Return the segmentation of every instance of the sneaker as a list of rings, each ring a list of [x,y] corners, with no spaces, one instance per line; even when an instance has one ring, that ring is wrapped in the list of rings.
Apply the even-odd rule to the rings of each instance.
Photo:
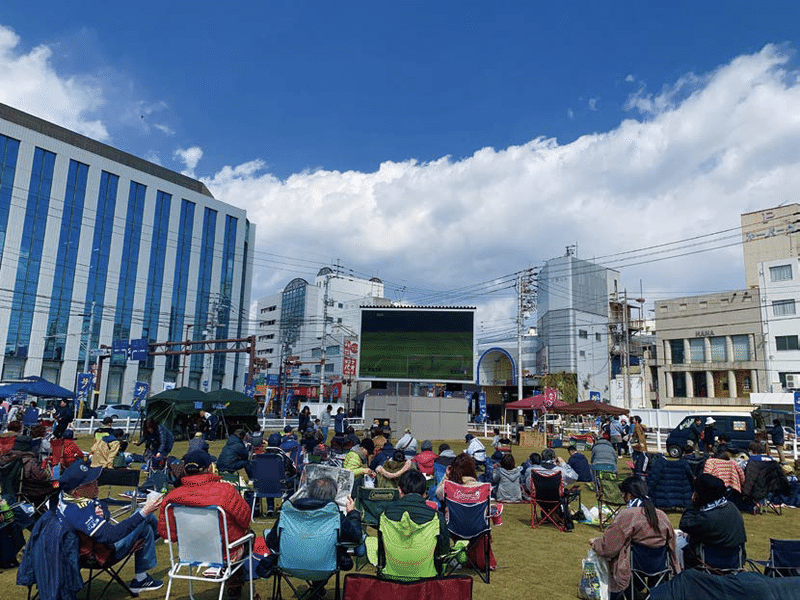
[[[151,575],[148,574],[146,578],[142,580],[132,580],[129,586],[132,593],[139,593],[145,591],[151,591],[160,589],[163,585],[163,581],[153,579]]]

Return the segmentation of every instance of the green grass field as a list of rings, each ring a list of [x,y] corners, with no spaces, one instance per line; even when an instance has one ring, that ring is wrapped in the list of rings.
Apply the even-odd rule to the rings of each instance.
[[[528,504],[506,505],[503,515],[503,525],[493,530],[493,550],[498,562],[498,570],[492,574],[491,585],[485,585],[476,575],[473,597],[478,600],[526,600],[539,598],[554,600],[575,598],[580,574],[581,560],[586,554],[589,539],[600,535],[599,527],[577,523],[573,533],[561,533],[551,526],[544,526],[532,531],[530,527],[530,509]],[[747,554],[749,558],[768,559],[769,537],[800,538],[800,510],[787,508],[782,515],[766,514],[756,516],[745,514],[744,519],[748,537]],[[16,570],[0,571],[0,599],[26,598],[27,590],[15,585]],[[169,560],[167,545],[159,542],[157,548],[160,566],[152,573],[156,578],[165,578]],[[272,579],[255,581],[255,588],[263,600],[271,596]],[[209,599],[217,597],[218,588],[209,585],[195,590],[195,598]],[[259,535],[272,526],[273,520],[259,519],[251,527]],[[582,489],[582,503],[589,507],[596,505],[594,495],[587,486]],[[188,598],[188,586],[178,582],[173,588],[173,598]],[[111,600],[121,600],[127,597],[118,586],[112,586],[105,595]],[[524,460],[533,449],[514,446],[513,453],[518,463]],[[166,585],[161,590],[141,594],[141,598],[165,598]],[[187,442],[177,442],[173,453],[178,457],[185,451]],[[212,442],[211,452],[217,455],[221,449],[223,441]],[[84,450],[90,446],[90,438],[84,437],[77,441]],[[681,513],[668,513],[671,520],[677,528]],[[126,581],[133,577],[132,566],[128,565],[123,572]],[[457,453],[463,448],[463,443],[448,441]],[[623,460],[618,464],[623,473],[629,472]],[[333,599],[333,588],[329,586],[328,598]],[[565,457],[566,451],[559,449],[559,454]],[[434,449],[441,441],[435,440]],[[369,566],[363,572],[372,572]],[[95,597],[99,592],[93,587]]]
[[[471,335],[448,332],[362,332],[359,377],[398,379],[471,381],[473,377],[473,351]]]

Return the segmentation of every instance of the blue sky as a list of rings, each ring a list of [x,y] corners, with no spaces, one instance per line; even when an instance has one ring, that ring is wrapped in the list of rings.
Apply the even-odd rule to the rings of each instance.
[[[561,2],[424,2],[114,3],[39,3],[35,17],[28,2],[6,0],[0,19],[0,100],[205,181],[219,199],[246,207],[258,231],[254,298],[276,290],[295,276],[311,277],[318,267],[338,259],[359,274],[385,278],[393,296],[416,301],[479,303],[488,322],[507,314],[511,300],[504,276],[562,254],[566,245],[578,243],[581,258],[598,257],[621,272],[625,285],[653,298],[738,288],[743,285],[741,250],[718,241],[714,250],[697,256],[676,249],[674,257],[656,261],[648,247],[738,226],[740,213],[796,200],[800,104],[796,72],[800,2]],[[626,262],[616,255],[633,250],[639,258]],[[452,291],[465,286],[474,290],[472,296]]]

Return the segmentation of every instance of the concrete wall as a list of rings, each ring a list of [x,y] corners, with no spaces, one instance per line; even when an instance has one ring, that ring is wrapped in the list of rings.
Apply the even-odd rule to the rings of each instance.
[[[467,419],[467,404],[464,398],[434,398],[414,396],[369,396],[364,406],[365,426],[369,426],[375,418],[391,420],[393,442],[401,436],[404,428],[409,427],[420,444],[426,439],[463,439],[466,433]]]

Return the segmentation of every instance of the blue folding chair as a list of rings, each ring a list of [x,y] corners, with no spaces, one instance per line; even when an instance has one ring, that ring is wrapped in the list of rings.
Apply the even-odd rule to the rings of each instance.
[[[433,484],[428,493],[428,500],[435,502],[440,505],[439,498],[435,495],[439,485],[444,478],[446,472],[447,466],[438,462],[434,462],[434,473]]]
[[[745,554],[743,545],[731,547],[720,546],[707,544],[700,544],[698,557],[700,562],[699,568],[709,573],[721,575],[732,574],[738,573],[744,569],[745,561]]]
[[[631,576],[629,589],[630,597],[645,600],[649,600],[651,590],[658,585],[666,581],[671,577],[672,571],[668,546],[653,547],[632,543],[630,549]]]
[[[302,447],[298,441],[293,439],[289,439],[281,444],[280,448],[291,460],[295,466],[298,474],[302,473],[304,465],[302,450]]]
[[[770,538],[770,556],[768,561],[760,561],[748,559],[748,563],[758,571],[762,572],[769,577],[789,577],[800,576],[800,540],[796,539],[778,539]]]
[[[295,489],[296,477],[287,477],[287,464],[291,461],[279,448],[269,448],[263,453],[254,455],[251,463],[252,467],[253,487],[254,488],[251,519],[255,513],[256,504],[261,505],[261,499],[266,498],[278,499],[285,498]]]
[[[448,530],[453,540],[464,540],[468,542],[466,551],[468,564],[474,569],[485,583],[490,584],[491,526],[489,515],[491,485],[486,483],[476,486],[462,486],[446,479],[444,486],[445,506],[445,517]],[[471,550],[482,543],[483,557],[483,566],[473,560]]]
[[[324,594],[324,586],[331,577],[336,576],[336,599],[340,599],[340,573],[337,557],[337,549],[339,545],[340,515],[336,503],[329,503],[317,510],[299,510],[288,501],[282,507],[278,524],[278,543],[279,549],[276,570],[273,575],[273,600],[282,599],[281,583],[285,581],[297,597],[303,599],[315,598]],[[301,579],[309,585],[302,595],[297,586],[292,582],[291,578]]]

